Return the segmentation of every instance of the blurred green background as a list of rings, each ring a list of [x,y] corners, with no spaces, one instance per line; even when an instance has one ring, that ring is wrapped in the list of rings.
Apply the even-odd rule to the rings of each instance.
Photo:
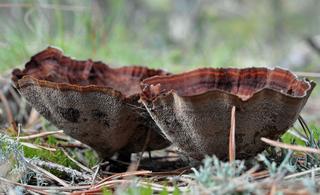
[[[89,59],[100,60],[115,66],[136,64],[163,68],[169,71],[179,72],[202,66],[220,67],[235,66],[239,67],[252,66],[279,66],[299,71],[320,71],[320,54],[306,41],[309,37],[317,43],[320,32],[320,1],[316,0],[218,0],[214,1],[204,0],[71,0],[52,1],[48,0],[14,0],[10,1],[0,0],[0,72],[4,71],[14,67],[21,66],[34,54],[50,45],[63,49],[65,53],[79,59]]]
[[[320,0],[217,0],[213,1],[205,0],[78,0],[0,0],[0,73],[8,75],[13,67],[22,67],[29,59],[33,55],[51,45],[62,49],[66,55],[79,59],[87,59],[100,60],[112,66],[133,65],[143,65],[155,68],[160,68],[173,72],[180,72],[201,67],[217,67],[280,66],[295,71],[317,73],[317,77],[310,77],[319,82],[320,62]],[[309,121],[314,121],[320,125],[320,91],[318,86],[314,91],[302,115]]]

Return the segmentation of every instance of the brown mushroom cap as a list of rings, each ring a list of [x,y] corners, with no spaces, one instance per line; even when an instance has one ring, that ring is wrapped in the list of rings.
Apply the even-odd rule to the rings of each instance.
[[[289,71],[278,68],[273,69],[263,68],[247,68],[243,69],[227,68],[213,69],[215,68],[204,68],[176,75],[162,76],[157,76],[150,78],[144,80],[141,85],[143,92],[141,99],[148,110],[152,117],[169,140],[177,144],[178,147],[187,154],[196,159],[201,159],[206,155],[210,155],[214,154],[223,159],[227,158],[228,137],[230,128],[231,108],[236,106],[236,150],[237,158],[245,158],[253,156],[265,149],[265,144],[260,141],[261,137],[276,139],[293,125],[306,102],[316,83],[305,80],[300,80],[293,74]]]
[[[74,60],[69,57],[63,55],[61,51],[52,47],[50,47],[45,50],[35,55],[31,59],[26,65],[24,70],[15,69],[12,74],[12,80],[16,83],[18,88],[24,87],[31,83],[37,82],[42,86],[58,88],[58,87],[63,90],[92,91],[100,90],[107,91],[112,91],[125,98],[131,99],[131,96],[137,96],[141,92],[139,84],[143,79],[157,75],[165,75],[169,74],[161,70],[148,69],[148,68],[136,66],[123,67],[114,69],[101,62],[95,62],[91,60],[82,61]]]
[[[143,79],[156,75],[167,75],[164,71],[135,66],[118,68],[114,69],[109,67],[101,62],[95,62],[91,60],[83,61],[74,60],[63,55],[61,51],[54,48],[50,47],[45,50],[33,56],[22,71],[18,69],[14,70],[12,74],[12,79],[20,92],[37,111],[59,128],[64,129],[66,134],[90,146],[98,152],[102,158],[109,157],[117,151],[128,152],[138,152],[142,150],[145,144],[147,150],[162,149],[170,143],[159,134],[160,131],[149,115],[144,107],[139,103],[140,83]]]

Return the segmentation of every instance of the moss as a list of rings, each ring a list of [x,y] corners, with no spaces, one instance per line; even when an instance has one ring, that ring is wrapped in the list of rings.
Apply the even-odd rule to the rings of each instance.
[[[86,159],[88,163],[87,164],[88,167],[92,167],[96,165],[98,163],[99,159],[99,158],[95,152],[93,150],[89,149],[84,152],[85,159]]]
[[[25,157],[30,158],[39,158],[40,160],[47,161],[62,165],[66,167],[67,167],[79,170],[77,169],[79,169],[77,165],[66,156],[65,155],[62,150],[58,149],[54,152],[46,150],[36,149],[31,148],[23,146],[23,149]]]

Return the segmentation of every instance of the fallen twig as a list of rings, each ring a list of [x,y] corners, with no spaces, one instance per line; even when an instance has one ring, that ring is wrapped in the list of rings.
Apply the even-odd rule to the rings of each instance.
[[[90,172],[88,173],[94,174],[94,172],[90,169],[74,159],[74,158],[71,157],[65,149],[61,148],[60,148],[67,157],[79,167],[85,171]]]
[[[31,161],[26,160],[28,168],[36,172],[40,172],[42,173],[49,178],[54,180],[60,184],[65,187],[68,187],[69,186],[66,182],[49,172],[42,168],[35,165],[31,163],[29,162]]]
[[[251,174],[252,177],[256,179],[260,179],[265,178],[269,176],[269,172],[266,170],[263,171],[255,172]]]
[[[162,191],[165,189],[169,192],[173,192],[175,189],[175,187],[164,185],[153,183],[152,183],[141,181],[135,182],[137,181],[131,180],[127,180],[121,179],[123,180],[115,180],[107,181],[88,190],[82,193],[94,192],[98,192],[101,191],[102,187],[114,187],[119,185],[120,184],[125,184],[134,183],[136,182],[137,186],[148,187],[155,191]],[[181,192],[185,192],[188,190],[187,187],[179,187],[179,189]],[[81,195],[81,192],[77,192],[79,193],[74,193],[72,194],[76,194],[80,193]]]
[[[98,185],[94,186],[97,187],[102,186],[103,183],[107,181],[119,178],[131,176],[144,175],[148,175],[152,173],[152,171],[132,171],[134,172],[130,172],[118,173],[113,175],[105,178],[98,182]]]
[[[63,134],[63,130],[58,130],[60,131],[51,131],[43,132],[36,134],[25,136],[21,136],[17,139],[22,140],[28,140],[37,138],[42,137],[44,137],[50,135],[59,134]]]
[[[77,170],[67,167],[57,164],[50,162],[43,161],[38,159],[27,159],[30,163],[44,168],[53,169],[66,174],[69,175],[71,176],[69,177],[73,177],[78,180],[90,180],[92,179],[91,175],[77,171]]]
[[[320,154],[320,150],[313,148],[303,146],[287,144],[280,142],[272,140],[262,137],[261,140],[262,141],[270,145],[277,147],[288,149],[296,151],[312,153],[315,153]]]
[[[302,176],[315,172],[319,172],[320,170],[320,168],[316,168],[312,169],[305,171],[297,173],[292,174],[285,177],[284,179],[289,179],[298,177]]]
[[[78,186],[70,186],[66,187],[62,186],[47,186],[49,187],[41,186],[36,186],[24,184],[19,183],[0,177],[0,181],[3,182],[7,183],[12,185],[19,186],[23,187],[27,189],[45,190],[56,191],[69,191],[85,189],[89,189],[90,187],[90,185]]]
[[[95,181],[97,176],[100,169],[100,166],[99,163],[92,177],[91,187],[92,186],[96,185],[95,184]]]
[[[42,149],[54,152],[57,150],[54,148],[47,147],[40,145],[35,144],[26,142],[18,142],[22,145],[30,148],[37,149]]]

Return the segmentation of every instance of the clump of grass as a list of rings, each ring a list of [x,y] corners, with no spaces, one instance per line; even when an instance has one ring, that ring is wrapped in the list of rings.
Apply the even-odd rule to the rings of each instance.
[[[263,162],[263,163],[267,169],[270,176],[273,178],[284,176],[286,173],[290,172],[294,172],[296,169],[296,161],[294,157],[292,156],[293,152],[291,151],[289,151],[279,165],[277,165],[276,161],[269,160],[265,155],[261,154],[258,155],[258,159]]]
[[[308,147],[319,149],[320,147],[320,142],[319,137],[320,131],[315,126],[313,129],[309,128],[309,127],[302,117],[299,117],[299,122],[305,134],[304,144]],[[300,161],[299,165],[299,169],[302,170],[306,170],[318,167],[320,167],[320,158],[318,154],[312,153],[306,153],[304,157],[304,161]]]
[[[283,138],[283,142],[285,143],[296,144],[312,148],[319,149],[320,149],[320,142],[319,137],[320,133],[319,129],[315,126],[309,127],[309,126],[304,120],[301,116],[298,119],[299,124],[301,125],[301,129],[297,129],[295,128],[291,131],[294,131],[294,136],[291,136],[293,135],[287,133]],[[293,161],[296,161],[296,169],[299,171],[303,171],[308,170],[314,168],[320,167],[320,158],[318,154],[314,153],[303,153],[299,152],[301,153],[296,153],[296,155],[293,155]],[[281,155],[283,160],[283,157],[289,151],[287,150],[281,149],[280,152],[276,153],[274,148],[271,148],[271,151],[269,148],[269,155],[267,156],[274,157]]]

